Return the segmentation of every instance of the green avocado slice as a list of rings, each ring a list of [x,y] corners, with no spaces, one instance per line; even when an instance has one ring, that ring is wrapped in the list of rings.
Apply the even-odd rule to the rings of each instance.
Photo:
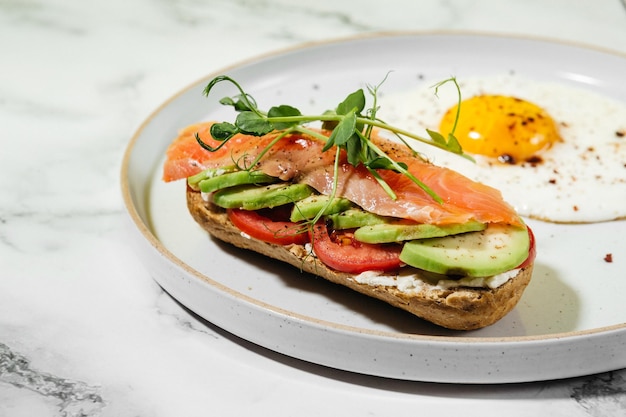
[[[507,225],[490,224],[485,230],[443,237],[410,241],[404,244],[400,257],[403,262],[416,268],[440,274],[479,277],[493,276],[513,269],[520,265],[528,257],[530,242],[529,234],[526,228]]]
[[[226,173],[201,180],[198,184],[198,188],[205,193],[210,193],[222,189],[238,185],[249,184],[261,184],[278,182],[281,179],[271,176],[259,171],[251,171],[241,170],[243,171],[238,171]]]
[[[387,218],[363,210],[359,208],[350,208],[344,211],[327,215],[326,218],[331,221],[334,229],[339,229],[339,230],[356,228],[368,225],[378,224],[387,222]]]
[[[331,201],[330,196],[324,195],[319,195],[315,194],[295,202],[290,218],[290,221],[295,222],[312,219],[323,211],[322,215],[327,215],[342,212],[354,205],[350,200],[343,198],[335,198]]]
[[[485,230],[486,224],[476,221],[471,221],[463,224],[437,225],[429,224],[393,224],[387,223],[364,226],[357,229],[354,233],[354,237],[359,241],[366,243],[386,243],[406,241],[418,239],[432,238],[464,233]]]
[[[213,203],[224,208],[241,208],[245,210],[258,210],[264,208],[271,208],[294,202],[314,194],[314,189],[305,184],[295,184],[279,183],[262,186],[245,184],[226,188],[216,191],[213,195]]]

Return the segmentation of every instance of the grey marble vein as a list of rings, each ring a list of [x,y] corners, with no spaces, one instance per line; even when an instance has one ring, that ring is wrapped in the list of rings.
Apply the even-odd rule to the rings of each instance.
[[[611,372],[590,377],[577,384],[573,385],[571,396],[590,416],[598,417],[626,415],[626,374],[622,371],[617,372]]]
[[[56,376],[34,368],[26,357],[14,351],[7,345],[0,343],[0,381],[10,384],[18,388],[32,391],[44,397],[48,397],[57,403],[60,416],[65,417],[87,417],[100,415],[101,409],[105,406],[105,402],[100,393],[100,387],[91,386],[84,382]]]

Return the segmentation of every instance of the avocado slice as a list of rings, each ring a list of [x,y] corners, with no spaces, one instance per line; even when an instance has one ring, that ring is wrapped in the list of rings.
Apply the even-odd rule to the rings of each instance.
[[[237,169],[235,165],[230,165],[232,166],[228,166],[217,168],[213,168],[207,169],[189,177],[187,180],[188,185],[195,190],[199,190],[199,183],[204,180],[236,171]]]
[[[476,221],[472,221],[462,224],[439,225],[427,224],[401,224],[385,223],[360,227],[353,233],[356,240],[366,243],[387,243],[429,238],[440,237],[457,234],[485,230],[486,224]]]
[[[404,263],[423,270],[441,274],[480,277],[491,276],[516,268],[528,257],[530,241],[528,232],[526,228],[507,225],[491,224],[484,230],[480,231],[429,239],[415,240],[405,243],[400,258]]]
[[[361,227],[367,225],[373,225],[387,222],[387,218],[363,210],[359,208],[350,208],[344,211],[327,215],[327,219],[331,221],[334,229],[348,229]]]
[[[351,208],[339,213],[330,214],[325,217],[333,223],[333,228],[342,230],[343,229],[352,229],[368,225],[387,223],[390,219],[358,208]]]
[[[291,222],[297,222],[305,220],[312,219],[323,211],[323,215],[333,214],[342,212],[353,206],[353,204],[350,200],[343,198],[334,198],[331,202],[331,197],[326,195],[319,195],[315,194],[295,202],[290,218]]]
[[[279,181],[279,178],[271,176],[259,171],[249,171],[243,170],[241,171],[230,172],[220,175],[216,175],[202,180],[198,182],[198,186],[199,190],[205,193],[209,193],[221,189],[244,184],[253,184],[274,183]]]
[[[213,203],[224,208],[241,208],[247,210],[258,210],[264,208],[271,208],[300,200],[313,194],[315,190],[306,184],[297,184],[279,183],[262,186],[246,184],[226,188],[216,191],[213,195]]]

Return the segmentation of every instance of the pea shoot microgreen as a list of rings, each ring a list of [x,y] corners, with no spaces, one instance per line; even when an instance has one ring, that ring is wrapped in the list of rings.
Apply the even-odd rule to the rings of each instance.
[[[241,85],[229,76],[221,75],[211,80],[204,90],[204,95],[208,97],[215,86],[223,82],[231,83],[240,93],[234,96],[222,98],[219,103],[226,106],[231,106],[238,113],[234,122],[223,122],[212,124],[210,131],[211,136],[220,143],[215,148],[206,143],[196,134],[196,139],[202,147],[212,152],[219,149],[238,133],[254,136],[262,136],[275,131],[281,132],[256,158],[249,167],[253,168],[268,150],[286,136],[295,132],[306,134],[326,143],[322,151],[327,151],[335,147],[334,185],[331,200],[335,195],[340,152],[345,150],[348,163],[354,166],[364,166],[392,199],[397,199],[396,195],[376,170],[389,169],[406,176],[439,203],[443,201],[434,191],[408,171],[406,164],[393,160],[370,139],[374,127],[393,133],[413,152],[406,138],[425,143],[470,159],[463,151],[454,134],[455,122],[451,133],[446,137],[437,132],[427,129],[428,138],[387,124],[377,116],[378,108],[378,91],[386,78],[376,86],[367,86],[368,93],[372,96],[373,105],[366,109],[366,96],[362,88],[351,93],[333,109],[318,115],[306,115],[291,105],[282,105],[271,107],[267,112],[260,110],[255,99],[243,89]],[[439,88],[451,81],[456,87],[461,101],[460,89],[455,78],[451,77],[434,85],[436,95]],[[323,130],[332,132],[328,136],[306,126],[313,122],[321,122]]]

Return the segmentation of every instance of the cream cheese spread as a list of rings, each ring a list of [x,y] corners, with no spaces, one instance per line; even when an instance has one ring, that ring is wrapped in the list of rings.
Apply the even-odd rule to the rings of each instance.
[[[460,286],[476,288],[487,288],[494,289],[499,287],[518,274],[519,269],[515,269],[501,274],[487,277],[466,277],[455,280],[451,279],[441,279],[437,277],[428,277],[413,270],[406,269],[395,275],[386,274],[379,271],[366,271],[354,277],[355,281],[359,283],[374,286],[392,286],[405,293],[412,293],[419,292],[423,290],[430,290],[437,289],[442,290]]]

